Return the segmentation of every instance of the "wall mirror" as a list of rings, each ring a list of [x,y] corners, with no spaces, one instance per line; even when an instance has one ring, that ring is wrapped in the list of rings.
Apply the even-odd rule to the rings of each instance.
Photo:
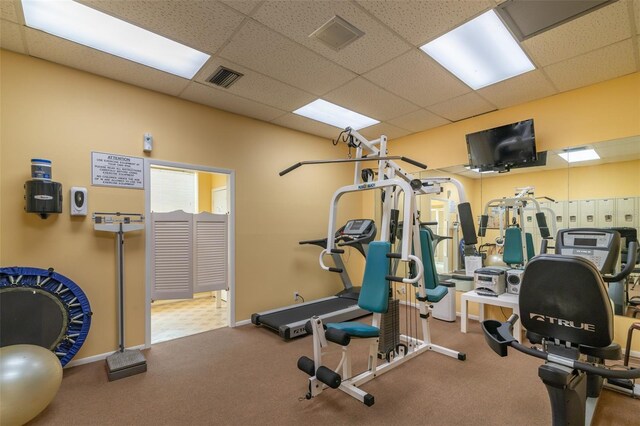
[[[637,230],[640,226],[640,135],[626,138],[599,142],[569,149],[548,151],[546,165],[512,170],[507,173],[478,173],[461,165],[446,168],[432,173],[449,174],[464,182],[466,193],[472,204],[474,216],[478,218],[487,210],[489,218],[486,234],[479,242],[488,255],[500,252],[500,242],[504,231],[511,223],[500,223],[498,214],[493,215],[490,207],[486,209],[491,200],[513,197],[524,191],[536,201],[544,215],[552,237],[558,229],[582,227],[607,228],[628,228]],[[633,306],[635,296],[640,308],[640,273],[634,274],[617,288],[609,289],[616,308],[616,314],[640,317],[640,310]],[[541,238],[535,215],[536,208],[526,208],[522,217],[523,227],[533,235],[535,254],[539,253]],[[438,215],[441,207],[435,196],[432,205],[428,207],[431,215]],[[588,159],[594,152],[598,158]],[[626,257],[624,250],[621,259]],[[509,222],[514,221],[511,215]]]

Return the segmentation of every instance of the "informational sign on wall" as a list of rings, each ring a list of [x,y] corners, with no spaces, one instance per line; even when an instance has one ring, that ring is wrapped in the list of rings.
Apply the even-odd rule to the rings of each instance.
[[[91,152],[92,172],[92,186],[105,186],[136,189],[144,189],[144,158],[126,156],[122,155],[97,152]]]

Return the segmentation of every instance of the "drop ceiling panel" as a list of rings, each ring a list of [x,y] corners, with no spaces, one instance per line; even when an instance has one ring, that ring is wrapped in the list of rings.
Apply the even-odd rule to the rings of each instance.
[[[18,12],[20,7],[16,4],[15,0],[0,0],[0,18],[4,20],[10,21],[16,23],[20,23],[19,17],[22,14]]]
[[[315,96],[239,65],[229,61],[220,59],[212,59],[195,75],[195,80],[210,87],[215,90],[233,94],[287,111],[291,111],[309,103],[317,98]],[[241,77],[227,89],[215,86],[206,81],[216,70],[220,65],[245,75]]]
[[[254,13],[253,18],[327,58],[359,74],[366,72],[390,60],[411,48],[409,44],[398,37],[386,27],[373,18],[352,2],[342,1],[294,1],[290,2],[276,1],[267,1]],[[366,34],[338,51],[326,46],[316,38],[308,37],[336,14]]]
[[[263,1],[261,0],[223,0],[222,2],[227,5],[233,8],[246,15],[249,15],[252,10],[259,4]]]
[[[394,126],[388,123],[383,122],[357,131],[371,141],[378,138],[382,135],[386,135],[390,140],[402,137],[407,135],[411,133],[410,131]]]
[[[341,130],[335,127],[313,120],[291,113],[281,116],[272,121],[272,123],[285,127],[301,131],[307,133],[317,135],[331,139],[337,138]]]
[[[126,60],[59,38],[50,36],[45,33],[28,28],[24,28],[26,40],[30,55],[53,62],[141,87],[176,96],[185,88],[189,81],[185,79]]]
[[[540,70],[535,70],[495,84],[479,90],[478,93],[498,107],[503,108],[516,105],[555,94],[557,92],[553,86],[544,76]]]
[[[464,84],[418,49],[413,49],[400,57],[364,75],[364,77],[381,87],[418,105],[424,107],[435,104],[471,91],[469,87]]]
[[[544,68],[544,70],[557,88],[562,91],[566,91],[622,76],[636,71],[636,66],[634,58],[633,45],[631,39],[612,45]]]
[[[496,107],[483,99],[475,93],[472,92],[431,106],[427,109],[451,121],[456,121],[488,112],[496,109]]]
[[[180,96],[181,98],[217,108],[223,110],[266,121],[270,121],[284,114],[284,111],[229,93],[209,87],[197,82],[191,82]]]
[[[25,49],[21,32],[21,26],[17,24],[7,21],[2,21],[0,24],[0,46],[4,49],[9,50],[20,53],[25,54],[27,53]]]
[[[166,0],[81,0],[82,3],[169,38],[204,52],[215,53],[228,39],[245,18],[242,14],[218,2],[210,1],[190,1],[186,2]]]
[[[426,110],[421,109],[408,114],[388,121],[390,123],[394,125],[411,131],[412,132],[417,132],[452,123],[450,121],[445,119]]]
[[[631,37],[631,23],[628,11],[628,1],[619,1],[608,5],[574,20],[524,41],[523,44],[536,64],[540,66],[547,66],[594,50],[625,39]]]
[[[250,19],[234,37],[228,45],[221,51],[220,56],[251,69],[256,70],[280,81],[318,95],[322,95],[356,77],[355,74],[345,69],[268,28]]]
[[[358,0],[359,4],[415,46],[420,46],[445,33],[484,11],[495,6],[494,2],[487,0],[449,0],[427,1],[422,0],[402,1],[380,1]]]
[[[418,109],[419,107],[385,90],[380,88],[362,77],[358,77],[341,87],[326,94],[322,98],[328,101],[378,120],[382,121],[400,116]]]

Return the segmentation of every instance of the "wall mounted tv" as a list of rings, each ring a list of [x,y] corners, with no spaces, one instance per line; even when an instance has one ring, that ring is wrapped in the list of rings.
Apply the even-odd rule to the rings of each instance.
[[[529,166],[537,160],[533,119],[526,120],[466,135],[467,148],[470,168],[482,171],[507,171],[511,168]]]

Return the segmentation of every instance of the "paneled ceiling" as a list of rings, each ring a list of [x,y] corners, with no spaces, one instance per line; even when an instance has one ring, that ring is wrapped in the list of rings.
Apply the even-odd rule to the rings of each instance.
[[[212,57],[190,81],[26,27],[19,0],[0,0],[0,44],[3,48],[213,107],[324,137],[335,138],[339,132],[337,128],[295,115],[292,111],[316,99],[320,98],[377,119],[382,123],[360,130],[365,137],[373,138],[382,134],[396,138],[474,116],[640,71],[640,0],[620,0],[524,41],[520,44],[536,66],[535,71],[474,91],[419,50],[420,46],[499,4],[503,0],[429,0],[347,1],[293,0],[289,1],[223,0],[79,0],[84,4],[207,53]],[[366,34],[338,52],[309,35],[337,14]],[[221,65],[245,75],[227,89],[212,86],[205,80]]]

